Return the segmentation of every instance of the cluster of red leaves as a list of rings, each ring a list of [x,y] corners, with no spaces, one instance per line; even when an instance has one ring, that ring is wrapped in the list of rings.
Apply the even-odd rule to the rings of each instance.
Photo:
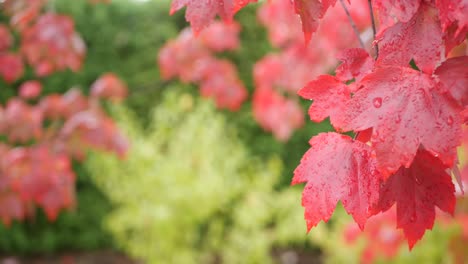
[[[397,227],[402,229],[410,248],[422,237],[426,229],[431,229],[434,223],[436,207],[453,215],[456,201],[454,185],[449,172],[456,163],[456,148],[461,144],[462,124],[466,122],[468,87],[468,56],[445,59],[452,49],[465,40],[468,32],[467,1],[431,0],[401,0],[389,1],[373,0],[380,26],[374,45],[378,45],[380,52],[377,59],[372,58],[365,50],[357,49],[346,50],[339,56],[343,63],[337,71],[336,76],[325,75],[319,76],[299,91],[299,95],[313,101],[308,113],[313,121],[321,121],[327,117],[338,132],[352,131],[357,134],[356,139],[336,133],[324,133],[312,138],[310,142],[311,147],[294,173],[293,184],[306,182],[302,202],[308,229],[330,218],[336,205],[339,200],[362,229],[369,218],[395,207]],[[192,0],[182,1],[174,0],[172,12],[187,4],[187,19],[198,28],[204,26],[217,14],[228,21],[235,12],[249,1],[215,1],[202,3]],[[337,0],[293,0],[294,10],[301,18],[303,31],[308,42],[319,26],[319,22],[335,4]],[[280,43],[287,38],[280,34],[274,34]],[[351,7],[359,2],[351,1]],[[412,68],[411,61],[418,67]]]
[[[113,74],[107,72],[91,86],[91,97],[86,97],[77,89],[71,89],[64,94],[51,94],[41,97],[42,85],[39,80],[30,80],[18,84],[18,96],[10,98],[4,106],[0,106],[0,133],[2,140],[0,144],[0,154],[2,158],[0,165],[0,220],[8,226],[13,220],[21,220],[34,214],[36,206],[43,208],[49,220],[55,220],[60,210],[73,208],[75,204],[75,175],[71,166],[72,160],[84,160],[88,149],[99,149],[114,152],[123,158],[128,147],[126,139],[121,135],[113,121],[107,116],[100,105],[100,98],[118,102],[126,96],[127,86]],[[41,0],[5,0],[1,10],[11,17],[12,29],[5,25],[0,25],[0,75],[6,82],[11,83],[21,78],[25,67],[32,66],[38,76],[45,76],[55,71],[67,69],[79,70],[85,52],[84,43],[74,30],[73,21],[68,17],[52,13],[40,14],[45,1]],[[15,49],[13,34],[9,30],[18,30],[20,41],[20,54],[9,51]]]
[[[37,76],[47,76],[54,72],[69,69],[76,71],[80,69],[85,55],[86,48],[84,43],[80,36],[75,32],[73,20],[69,17],[52,13],[41,14],[40,11],[46,1],[30,0],[11,1],[7,0],[2,6],[3,10],[6,14],[11,16],[11,23],[14,29],[18,30],[21,42],[19,53],[8,50],[14,46],[14,39],[9,28],[5,25],[0,25],[0,75],[6,83],[11,83],[19,79],[24,73],[24,65],[23,60],[33,67]]]
[[[267,131],[271,131],[276,138],[283,141],[288,140],[294,130],[302,126],[304,122],[304,115],[297,101],[297,91],[310,81],[321,73],[329,71],[337,62],[334,55],[340,50],[357,45],[358,40],[347,20],[348,19],[342,7],[338,5],[332,8],[324,17],[317,33],[308,44],[304,45],[303,35],[300,29],[301,22],[299,17],[294,12],[293,6],[287,1],[281,0],[270,0],[259,9],[258,16],[259,20],[268,29],[270,40],[280,51],[269,54],[255,64],[254,69],[254,77],[256,90],[253,99],[253,114],[258,123]],[[370,26],[369,21],[365,19],[368,14],[367,9],[367,1],[360,0],[354,2],[353,6],[347,5],[354,20],[358,22],[359,29],[364,30]],[[338,27],[334,26],[337,22],[343,26]]]
[[[21,33],[21,53],[29,64],[34,66],[36,75],[41,76],[46,76],[56,71],[64,70],[68,68],[74,71],[78,71],[82,64],[86,49],[84,42],[74,29],[74,23],[72,19],[66,16],[49,13],[41,15],[33,25],[24,29]]]
[[[186,18],[191,24],[193,30],[197,33],[209,25],[216,15],[219,15],[223,20],[227,22],[231,22],[235,13],[247,4],[252,2],[256,2],[256,0],[217,0],[209,1],[187,0],[173,0],[172,3],[170,13],[172,14],[184,7],[187,7],[186,14]]]
[[[28,103],[25,99],[31,99],[38,95],[41,85],[35,81],[25,82],[20,89],[20,95],[23,99],[18,97],[10,99],[4,108],[0,108],[0,133],[7,139],[0,146],[3,159],[0,166],[0,218],[5,224],[9,224],[14,218],[20,220],[34,212],[34,205],[38,205],[44,208],[49,220],[54,220],[57,216],[60,209],[73,207],[75,203],[74,196],[75,175],[70,165],[72,159],[83,160],[88,149],[100,149],[116,153],[123,157],[126,152],[128,145],[127,141],[120,133],[114,123],[103,111],[99,105],[99,98],[121,99],[121,86],[115,86],[115,80],[108,81],[107,74],[96,81],[91,90],[92,97],[88,98],[81,94],[80,90],[72,89],[63,95],[57,94],[51,94],[43,97],[35,104]],[[117,93],[110,93],[113,89]]]
[[[393,259],[404,242],[404,238],[403,233],[393,227],[397,224],[397,215],[394,207],[383,213],[369,219],[363,232],[360,232],[359,227],[353,223],[348,224],[344,233],[345,242],[352,244],[360,237],[364,239],[365,246],[361,258],[361,263],[374,263],[376,258],[383,258],[389,260]],[[452,253],[456,263],[465,263],[468,258],[466,250],[464,247],[468,241],[468,164],[465,160],[461,165],[462,169],[458,179],[459,183],[456,193],[457,205],[455,209],[454,217],[449,217],[445,214],[440,213],[440,211],[435,211],[438,217],[439,223],[442,228],[458,226],[461,232],[453,237],[447,250]],[[465,133],[465,138],[461,147],[462,155],[468,154],[468,133]],[[465,132],[468,128],[465,126]]]
[[[462,111],[467,107],[468,85],[468,56],[462,56],[445,60],[444,55],[450,52],[447,35],[452,33],[444,30],[443,21],[444,12],[437,3],[413,1],[419,5],[407,21],[398,20],[392,24],[383,23],[374,43],[380,47],[380,54],[375,62],[365,51],[356,49],[345,52],[343,62],[338,71],[336,77],[323,75],[311,82],[298,93],[302,96],[314,101],[309,111],[312,120],[319,121],[328,116],[336,130],[344,132],[353,131],[359,134],[356,141],[346,137],[351,143],[345,146],[354,155],[327,160],[327,166],[347,167],[345,171],[326,177],[314,159],[329,152],[323,152],[322,147],[334,153],[342,152],[345,145],[341,142],[329,142],[338,134],[324,134],[311,140],[311,148],[304,156],[294,175],[293,183],[307,182],[303,197],[303,205],[306,209],[306,217],[309,229],[321,220],[328,220],[339,199],[362,229],[370,216],[389,210],[396,203],[397,227],[402,228],[410,248],[422,237],[426,229],[431,229],[434,223],[436,206],[443,211],[453,214],[456,202],[455,189],[448,170],[455,165],[457,147],[461,142]],[[316,186],[317,176],[329,185],[336,184],[344,188],[338,197],[334,195],[326,196],[320,195],[322,187]],[[408,11],[395,2],[385,1],[385,7],[393,10]],[[364,146],[372,155],[357,154],[356,150]],[[410,65],[412,59],[420,70],[412,69]],[[457,25],[457,31],[466,31],[463,24]],[[378,13],[383,17],[387,9],[381,8]],[[364,157],[368,164],[358,163]],[[352,78],[356,81],[350,85],[346,85]],[[321,210],[321,206],[327,206],[327,211]]]
[[[186,82],[191,82],[199,84],[200,90],[202,96],[214,99],[218,108],[224,108],[234,111],[238,110],[247,96],[247,92],[244,86],[238,77],[237,72],[233,64],[226,60],[219,59],[214,57],[213,53],[229,50],[235,50],[238,46],[238,35],[241,27],[235,23],[228,24],[219,22],[212,25],[195,37],[190,29],[186,29],[179,34],[178,38],[167,43],[159,52],[158,59],[162,77],[166,79],[177,77]]]

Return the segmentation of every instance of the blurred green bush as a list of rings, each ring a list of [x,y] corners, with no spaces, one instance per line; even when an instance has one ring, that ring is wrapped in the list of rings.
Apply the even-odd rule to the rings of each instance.
[[[236,134],[236,130],[215,108],[211,102],[195,98],[187,93],[181,94],[176,87],[170,87],[171,91],[165,92],[163,103],[153,110],[150,128],[146,130],[137,124],[135,116],[127,109],[116,108],[114,113],[121,127],[126,131],[133,143],[127,160],[123,162],[109,155],[93,154],[85,164],[96,183],[117,207],[107,218],[107,226],[124,250],[149,263],[271,263],[271,251],[274,246],[288,247],[294,243],[307,244],[308,238],[305,234],[305,226],[302,219],[303,211],[298,200],[301,190],[294,188],[279,191],[274,188],[279,178],[282,162],[274,155],[267,162],[250,155]]]

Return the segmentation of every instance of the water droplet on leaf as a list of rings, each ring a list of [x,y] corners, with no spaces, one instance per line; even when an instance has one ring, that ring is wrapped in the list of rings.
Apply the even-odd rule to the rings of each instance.
[[[382,105],[382,98],[378,97],[377,97],[373,99],[373,104],[375,108],[380,108]]]

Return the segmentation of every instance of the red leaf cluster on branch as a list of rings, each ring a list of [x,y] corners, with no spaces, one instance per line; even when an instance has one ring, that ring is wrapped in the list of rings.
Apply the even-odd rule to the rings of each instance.
[[[299,91],[299,95],[313,101],[308,113],[313,121],[321,121],[328,117],[337,132],[356,132],[356,140],[336,133],[321,134],[311,139],[311,146],[294,173],[293,184],[305,182],[302,203],[305,208],[305,218],[309,229],[320,222],[329,220],[337,202],[341,202],[362,229],[368,218],[395,208],[397,227],[403,230],[410,248],[433,226],[436,207],[452,215],[455,207],[455,189],[449,172],[457,164],[456,148],[461,144],[462,126],[466,122],[468,87],[468,56],[462,56],[446,59],[452,49],[464,41],[468,32],[467,11],[468,5],[466,1],[422,0],[373,0],[379,28],[372,45],[379,46],[375,53],[377,59],[372,58],[367,51],[360,49],[345,50],[337,56],[342,62],[334,76],[326,75],[319,76]],[[300,67],[301,60],[292,60],[284,66],[282,56],[269,56],[255,68],[257,91],[265,96],[264,102],[256,96],[257,104],[269,109],[273,101],[284,103],[265,92],[267,86],[271,90],[277,89],[278,84],[288,87],[281,92],[294,91],[298,77],[288,79],[297,73],[283,70]],[[293,8],[302,20],[302,27],[307,43],[326,20],[326,16],[338,7],[337,1],[293,0]],[[287,50],[296,43],[297,37],[287,35],[286,24],[295,20],[282,13],[289,0],[268,1],[266,5],[279,5],[263,11],[272,27],[270,31],[274,43]],[[173,2],[173,11],[188,4],[187,18],[194,25],[205,25],[217,14],[230,20],[236,10],[225,15],[217,8],[216,1],[195,6],[195,1],[177,1]],[[334,55],[343,48],[341,39],[332,38],[323,46],[332,48],[321,50],[319,54]],[[282,119],[282,113],[268,110],[263,119],[257,112],[256,117],[267,129],[274,130],[268,122],[272,115]],[[332,32],[351,22],[335,18],[323,30]],[[354,17],[351,11],[355,32],[359,34],[361,20]],[[366,3],[355,0],[347,10],[353,10],[353,6]],[[314,71],[310,69],[307,82],[314,78]],[[369,25],[372,17],[361,13]],[[307,51],[299,59],[309,58]],[[261,107],[256,107],[253,111],[261,111]],[[289,30],[296,35],[299,30]],[[345,7],[346,1],[338,1]],[[271,19],[272,13],[276,19]]]
[[[8,226],[13,220],[22,220],[27,217],[32,217],[37,206],[43,208],[49,220],[55,220],[61,209],[72,209],[75,205],[75,175],[71,165],[73,160],[83,160],[90,149],[100,149],[116,153],[123,158],[129,145],[112,120],[101,107],[100,99],[109,99],[113,101],[120,101],[127,95],[127,87],[118,77],[111,73],[106,73],[91,86],[91,97],[84,96],[76,87],[63,94],[49,94],[41,97],[42,85],[39,80],[28,80],[18,84],[18,96],[10,98],[4,106],[0,106],[0,134],[3,140],[0,144],[0,153],[3,157],[0,166],[0,220]],[[79,35],[75,32],[73,20],[69,17],[53,13],[41,14],[43,6],[46,2],[42,0],[5,0],[1,10],[11,17],[12,29],[5,25],[0,25],[0,75],[8,84],[17,81],[22,77],[25,67],[32,66],[39,78],[57,71],[69,68],[76,71],[80,68],[85,54],[85,46]],[[9,30],[17,30],[20,41],[20,54],[9,50],[16,49],[13,37]]]
[[[158,63],[161,70],[161,74],[164,79],[168,79],[178,77],[185,82],[191,82],[199,84],[202,96],[214,99],[218,108],[224,108],[234,111],[238,110],[247,96],[247,92],[244,86],[238,77],[237,72],[233,64],[226,60],[216,58],[213,53],[228,50],[235,50],[238,46],[238,35],[241,27],[235,23],[225,24],[227,23],[218,22],[211,25],[195,37],[190,29],[186,29],[179,34],[178,38],[167,43],[160,51],[158,57]]]
[[[443,31],[436,7],[422,1],[418,9],[407,22],[399,21],[382,29],[377,36],[380,52],[377,62],[371,67],[370,59],[362,56],[363,52],[349,52],[350,57],[345,59],[338,78],[333,79],[334,85],[324,81],[329,77],[322,76],[305,87],[300,92],[305,98],[314,100],[310,111],[312,120],[316,115],[328,115],[332,124],[338,131],[371,134],[370,138],[362,139],[371,147],[373,155],[369,158],[375,163],[381,183],[379,189],[365,188],[379,197],[379,201],[368,206],[369,216],[388,210],[395,204],[397,209],[397,227],[403,229],[410,248],[422,237],[426,229],[431,229],[434,222],[436,206],[446,212],[453,214],[455,206],[455,190],[450,175],[446,171],[455,165],[456,155],[456,148],[460,145],[462,120],[461,113],[467,104],[461,100],[468,92],[465,84],[468,79],[468,57],[464,56],[443,61],[443,55],[449,51],[444,44]],[[304,198],[311,192],[308,187],[316,173],[303,169],[309,162],[306,154],[295,172],[293,183],[296,183],[298,178],[307,183]],[[315,203],[324,203],[336,205],[336,201],[323,196],[319,201],[311,201],[303,204],[307,209]],[[355,170],[363,183],[370,184],[362,170]],[[320,155],[320,150],[312,146],[309,155]],[[421,71],[412,69],[410,65],[412,59]],[[332,101],[337,101],[337,94],[340,94],[340,106],[333,105]],[[344,85],[353,76],[356,81],[351,85]],[[358,195],[350,195],[340,202],[353,197],[363,199]],[[354,212],[345,206],[349,214]],[[355,189],[352,185],[348,185],[349,190]],[[452,78],[446,78],[449,71]],[[454,86],[452,82],[461,84]],[[354,144],[361,144],[358,140]]]
[[[276,138],[284,141],[289,139],[293,131],[303,126],[303,114],[297,101],[297,91],[313,78],[324,72],[328,71],[338,62],[334,57],[336,53],[344,48],[351,47],[357,44],[358,40],[351,27],[347,22],[347,17],[341,6],[335,6],[325,15],[317,33],[308,44],[304,45],[303,35],[300,29],[301,22],[299,17],[294,12],[293,6],[287,1],[279,0],[270,0],[261,7],[258,13],[258,17],[261,23],[267,27],[271,42],[279,48],[279,52],[268,54],[254,65],[254,76],[256,89],[253,100],[253,111],[255,119],[266,131],[271,131]],[[361,10],[366,10],[367,1],[355,1],[355,3],[350,10],[352,16],[358,23],[359,28],[363,30],[370,24],[365,19],[367,13]],[[340,29],[333,25],[341,23]],[[279,98],[274,101],[270,98]]]
[[[73,207],[75,203],[74,196],[75,175],[70,165],[72,159],[83,160],[88,149],[100,149],[116,153],[123,157],[128,147],[128,143],[118,130],[113,121],[102,111],[97,97],[86,98],[79,90],[72,89],[63,95],[53,94],[41,98],[37,104],[31,105],[20,98],[13,98],[9,100],[5,108],[0,110],[0,134],[5,135],[9,141],[1,144],[4,166],[0,166],[0,218],[5,224],[9,224],[13,219],[21,220],[34,212],[34,205],[38,205],[44,208],[50,220],[54,220],[57,216],[60,209]],[[37,89],[38,83],[26,83],[21,88]],[[21,146],[20,143],[33,143]]]

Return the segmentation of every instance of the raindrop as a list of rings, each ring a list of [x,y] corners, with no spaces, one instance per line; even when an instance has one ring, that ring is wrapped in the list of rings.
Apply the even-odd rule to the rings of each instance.
[[[377,97],[373,99],[373,104],[375,108],[380,108],[382,105],[382,98],[378,97]]]
[[[449,116],[447,119],[447,123],[448,125],[452,125],[453,124],[453,120],[452,116]]]
[[[397,124],[401,122],[401,118],[400,115],[397,115],[395,121]]]

